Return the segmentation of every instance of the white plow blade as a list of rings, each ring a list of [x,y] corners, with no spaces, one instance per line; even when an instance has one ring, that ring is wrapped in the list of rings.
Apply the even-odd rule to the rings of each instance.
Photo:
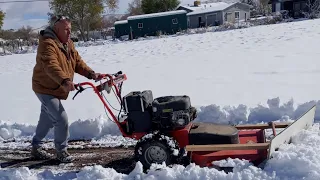
[[[315,114],[316,109],[316,105],[315,104],[312,108],[295,121],[284,129],[284,130],[277,135],[271,140],[270,145],[268,156],[268,159],[272,158],[272,153],[278,149],[282,144],[289,143],[291,142],[291,137],[303,129],[307,129],[313,125]]]

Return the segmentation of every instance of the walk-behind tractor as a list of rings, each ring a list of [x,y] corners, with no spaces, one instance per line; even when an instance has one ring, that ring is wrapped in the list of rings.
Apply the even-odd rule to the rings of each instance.
[[[134,91],[122,97],[121,92],[123,82],[128,79],[121,71],[114,74],[105,74],[100,76],[99,80],[100,84],[96,86],[90,82],[79,83],[76,87],[78,91],[75,95],[85,90],[84,86],[88,86],[92,88],[98,96],[107,110],[110,117],[118,126],[123,136],[138,140],[135,149],[135,158],[142,163],[145,169],[148,169],[152,163],[157,163],[162,164],[164,161],[167,165],[192,162],[202,167],[210,167],[214,166],[212,162],[229,158],[236,158],[248,160],[257,166],[261,164],[272,157],[272,153],[277,150],[281,144],[290,143],[291,136],[303,129],[309,127],[313,124],[315,113],[315,106],[309,110],[294,122],[289,124],[277,123],[246,125],[237,125],[237,126],[208,123],[195,122],[197,111],[191,104],[190,97],[186,95],[170,96],[166,96],[154,98],[151,90],[138,91]],[[111,110],[103,93],[105,90],[109,95],[112,90],[119,102],[121,107],[117,116]],[[270,140],[266,140],[265,129],[272,129],[274,137]],[[276,134],[276,128],[285,128],[278,134]]]

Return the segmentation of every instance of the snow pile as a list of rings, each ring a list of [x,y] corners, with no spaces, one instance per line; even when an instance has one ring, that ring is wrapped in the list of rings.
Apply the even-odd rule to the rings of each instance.
[[[313,106],[316,105],[320,106],[320,101],[312,101],[297,105],[297,107],[294,106],[293,99],[281,105],[280,102],[280,98],[267,99],[267,106],[261,105],[254,107],[249,108],[247,105],[241,104],[236,107],[230,106],[221,107],[215,104],[200,107],[196,121],[207,122],[212,122],[224,124],[230,124],[234,125],[241,124],[248,124],[267,123],[272,121],[283,122],[289,122],[298,118]],[[315,121],[317,122],[320,121],[320,109],[316,109]]]
[[[0,119],[0,140],[5,140],[14,138],[19,137],[25,137],[32,136],[35,130],[35,126],[26,124],[13,123],[5,121],[1,121]]]
[[[29,179],[35,179],[37,178],[28,168],[24,167],[23,168],[11,169],[2,170],[0,167],[0,179],[5,179],[3,180],[10,179],[18,180]]]
[[[292,144],[286,144],[281,146],[278,151],[273,154],[274,158],[270,160],[265,167],[265,171],[271,172],[273,171],[277,172],[277,176],[282,177],[285,179],[319,179],[320,174],[318,170],[319,170],[320,166],[320,157],[319,153],[320,149],[319,145],[320,143],[320,136],[319,125],[317,122],[313,127],[308,130],[303,130],[296,135],[292,139]]]
[[[115,122],[114,122],[109,119],[107,119],[102,116],[100,116],[100,117],[92,119],[83,120],[79,120],[74,122],[70,125],[70,138],[73,139],[84,139],[101,138],[102,136],[110,134],[111,135],[116,135],[120,136],[122,134],[121,133],[118,127]]]

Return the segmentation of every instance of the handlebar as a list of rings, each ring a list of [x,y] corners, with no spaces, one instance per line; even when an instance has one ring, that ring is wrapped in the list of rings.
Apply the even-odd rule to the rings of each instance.
[[[113,76],[116,77],[117,77],[122,74],[122,71],[118,71],[117,73],[111,74],[100,74],[98,77],[95,81],[96,82],[100,81],[101,80],[107,78],[105,77],[109,77],[112,81],[114,79]]]
[[[93,88],[96,93],[103,92],[101,91],[106,90],[109,94],[112,87],[113,86],[115,87],[117,95],[118,95],[120,99],[120,93],[118,87],[116,86],[126,80],[127,80],[127,78],[125,74],[122,74],[122,71],[112,74],[100,74],[98,78],[94,81],[96,82],[100,81],[104,79],[110,79],[99,85],[95,86],[93,83],[89,82],[84,82],[76,84],[75,83],[75,88],[78,90],[74,96],[73,99],[80,93],[84,91],[86,88],[82,87],[85,85],[91,86],[91,88]]]
[[[84,91],[84,90],[88,88],[84,88],[85,85],[90,86],[94,91],[97,95],[113,119],[114,121],[118,126],[120,130],[123,134],[125,134],[117,118],[113,112],[112,112],[107,103],[108,102],[110,106],[111,106],[104,95],[101,92],[105,89],[109,94],[112,88],[113,91],[112,87],[114,86],[116,91],[115,95],[118,100],[120,104],[122,110],[122,100],[121,93],[122,85],[123,81],[127,80],[127,76],[120,71],[114,74],[101,74],[95,81],[95,82],[99,81],[102,83],[98,83],[100,84],[96,86],[92,83],[90,82],[82,82],[75,85],[75,88],[78,90],[74,96],[73,99],[80,93]],[[102,78],[103,79],[109,79],[105,82],[101,82]],[[120,115],[121,109],[120,111],[118,116]]]

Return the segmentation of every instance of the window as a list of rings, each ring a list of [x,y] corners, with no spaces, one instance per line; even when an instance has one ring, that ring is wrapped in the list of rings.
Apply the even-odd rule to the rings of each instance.
[[[143,23],[138,23],[138,28],[143,28]]]
[[[172,19],[172,23],[174,24],[178,24],[178,22],[177,18],[173,18],[175,19]]]
[[[240,15],[240,12],[235,12],[235,19],[239,19]]]

